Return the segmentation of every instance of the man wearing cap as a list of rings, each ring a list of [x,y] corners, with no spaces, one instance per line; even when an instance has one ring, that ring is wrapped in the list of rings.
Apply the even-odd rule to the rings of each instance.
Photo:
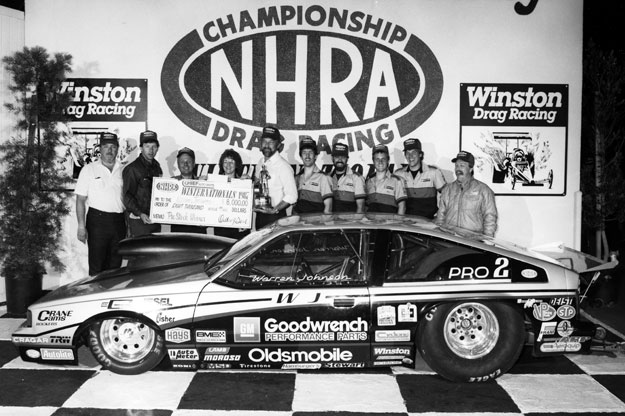
[[[267,126],[263,128],[261,139],[261,151],[263,155],[262,159],[257,164],[255,171],[256,180],[260,180],[260,173],[264,168],[268,175],[268,188],[271,201],[271,208],[255,208],[256,214],[255,227],[259,229],[268,224],[278,219],[286,216],[286,209],[297,202],[298,194],[293,170],[289,163],[279,154],[283,147],[283,139],[277,127]]]
[[[484,234],[488,236],[494,236],[497,226],[498,215],[493,191],[485,184],[473,178],[473,168],[476,160],[470,152],[460,151],[452,161],[455,165],[455,173],[457,180],[449,184],[443,189],[439,203],[439,207],[435,222],[439,225],[445,225],[459,227]]]
[[[195,154],[193,150],[187,147],[184,147],[177,152],[177,164],[180,174],[172,177],[179,180],[188,179],[194,180],[199,179],[195,173]],[[189,225],[183,224],[173,224],[170,226],[171,232],[195,233],[206,234],[206,227],[204,226]]]
[[[332,147],[332,158],[334,166],[334,171],[331,176],[333,189],[333,212],[348,212],[363,213],[364,211],[366,193],[365,190],[365,181],[363,177],[350,169],[347,163],[349,155],[349,149],[346,144],[337,142]]]
[[[317,144],[312,138],[306,137],[300,141],[299,148],[299,153],[304,165],[303,169],[295,178],[298,191],[298,199],[293,211],[299,214],[308,213],[323,213],[328,214],[332,213],[332,198],[333,194],[332,189],[331,179],[318,168],[316,164],[318,153]]]
[[[442,190],[446,183],[441,171],[437,168],[423,163],[423,155],[420,139],[410,138],[404,141],[404,154],[408,163],[407,166],[395,171],[394,174],[403,180],[406,190],[407,195],[406,206],[406,214],[422,216],[429,218],[433,218],[437,211],[437,201],[438,193]]]
[[[396,213],[401,215],[405,214],[406,193],[402,179],[392,174],[388,171],[389,161],[389,151],[386,145],[376,145],[373,150],[372,154],[375,171],[375,175],[367,179],[366,184],[366,190],[367,198],[366,203],[368,212]]]
[[[118,244],[126,235],[126,228],[124,216],[124,206],[122,200],[122,172],[123,166],[117,160],[119,146],[116,134],[106,132],[101,134],[99,139],[100,151],[100,160],[85,165],[81,170],[75,187],[76,201],[76,212],[78,223],[77,238],[88,246],[89,275],[94,275],[103,270],[120,267],[123,260],[117,250]]]
[[[147,130],[140,134],[140,146],[141,150],[139,156],[123,170],[123,199],[128,215],[129,234],[133,237],[152,233],[160,231],[160,224],[152,222],[149,217],[150,211],[152,184],[153,178],[162,176],[162,170],[159,163],[155,158],[159,148],[157,133],[153,131]]]

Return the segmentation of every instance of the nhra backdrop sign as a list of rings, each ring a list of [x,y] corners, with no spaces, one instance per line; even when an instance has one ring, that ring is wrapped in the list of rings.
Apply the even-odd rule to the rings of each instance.
[[[189,129],[230,146],[248,149],[258,148],[262,125],[276,124],[284,131],[295,131],[300,141],[304,137],[313,137],[322,150],[328,150],[334,141],[343,140],[354,150],[372,149],[377,143],[388,144],[413,131],[432,115],[442,97],[443,75],[436,57],[423,41],[403,27],[393,22],[365,12],[318,5],[283,5],[243,10],[207,21],[201,29],[190,31],[175,44],[164,61],[161,76],[162,93],[169,108]]]
[[[68,78],[61,84],[61,93],[71,93],[71,103],[64,112],[71,121],[93,122],[103,121],[110,122],[147,122],[147,79],[116,79],[94,78]]]

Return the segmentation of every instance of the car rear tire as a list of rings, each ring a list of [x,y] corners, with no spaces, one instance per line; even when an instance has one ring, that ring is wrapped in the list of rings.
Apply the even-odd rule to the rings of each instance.
[[[472,382],[479,382],[493,379],[508,371],[519,357],[525,341],[525,329],[522,311],[513,305],[501,302],[479,301],[464,301],[440,305],[429,312],[419,325],[417,331],[417,345],[422,357],[431,368],[443,377],[453,381]]]
[[[127,375],[139,374],[150,370],[160,363],[165,355],[164,339],[161,332],[153,328],[141,320],[127,317],[117,317],[96,322],[89,328],[88,339],[88,344],[93,355],[104,368],[116,373]]]

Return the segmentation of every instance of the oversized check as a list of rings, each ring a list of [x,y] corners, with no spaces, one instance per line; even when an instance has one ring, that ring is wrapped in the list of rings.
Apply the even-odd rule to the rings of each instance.
[[[209,175],[207,180],[196,180],[164,178],[153,178],[150,218],[153,222],[161,223],[244,228],[251,228],[252,223],[253,191],[252,179],[233,179],[229,181],[225,175]]]

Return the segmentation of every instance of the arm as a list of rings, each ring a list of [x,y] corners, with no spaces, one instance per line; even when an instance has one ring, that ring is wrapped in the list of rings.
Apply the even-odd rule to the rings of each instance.
[[[398,212],[396,212],[400,215],[404,215],[406,210],[406,201],[404,200],[398,202]]]
[[[356,199],[356,204],[357,208],[356,209],[356,213],[364,213],[365,207],[365,197],[360,198]]]
[[[493,192],[487,187],[483,193],[484,196],[483,201],[483,230],[484,234],[493,237],[497,228],[497,224],[498,214],[495,202],[495,197]]]
[[[138,184],[138,179],[135,171],[131,164],[124,169],[122,173],[123,181],[123,187],[122,191],[123,201],[124,205],[128,211],[137,216],[141,215],[140,209],[135,197],[137,190]]]
[[[77,237],[82,243],[86,243],[87,239],[86,222],[86,203],[87,197],[82,195],[76,195],[76,214],[78,222]]]
[[[397,179],[396,184],[396,191],[395,198],[397,202],[398,208],[397,214],[404,215],[406,210],[406,205],[407,193],[406,193],[404,180],[401,178],[396,176]]]
[[[332,213],[332,209],[333,201],[332,197],[328,197],[324,199],[324,209],[323,213],[326,214],[330,214]]]
[[[440,226],[444,224],[448,207],[448,188],[446,185],[441,192],[441,193],[438,205],[438,210],[435,219],[435,224]]]

